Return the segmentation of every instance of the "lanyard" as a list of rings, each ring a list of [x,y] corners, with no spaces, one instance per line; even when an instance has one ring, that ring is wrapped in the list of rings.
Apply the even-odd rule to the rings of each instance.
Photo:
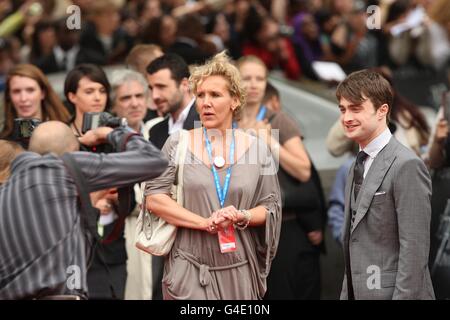
[[[216,190],[220,203],[221,208],[223,208],[226,197],[228,192],[231,175],[231,169],[234,157],[234,146],[235,144],[234,129],[232,129],[232,141],[230,147],[229,157],[230,161],[230,166],[228,167],[224,183],[223,190],[220,185],[220,180],[216,169],[213,162],[212,155],[212,149],[211,144],[207,135],[206,129],[204,126],[204,132],[206,143],[206,147],[211,165],[212,170],[214,178]]]
[[[258,115],[257,113],[256,120],[259,121],[263,121],[266,114],[267,110],[266,106],[262,105],[259,110]],[[233,122],[233,128],[237,128],[238,127],[237,122]]]
[[[263,105],[262,105],[259,110],[258,115],[257,113],[256,120],[259,121],[263,121],[267,111],[267,108]]]

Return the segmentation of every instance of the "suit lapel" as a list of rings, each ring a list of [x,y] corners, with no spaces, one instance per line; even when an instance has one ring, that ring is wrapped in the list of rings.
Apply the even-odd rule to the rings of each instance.
[[[168,118],[167,116],[164,120],[154,125],[150,130],[150,140],[157,148],[162,149],[169,135],[168,134]]]
[[[344,209],[345,207],[344,218],[344,243],[349,241],[348,240],[349,230],[350,226],[351,214],[351,199],[353,186],[354,170],[355,163],[354,161],[352,165],[350,168],[345,187],[345,202]]]
[[[183,124],[183,129],[188,130],[194,129],[194,122],[200,120],[199,116],[196,110],[196,106],[195,101],[194,103],[191,107],[187,117],[186,118]]]
[[[373,197],[383,181],[386,174],[396,157],[395,151],[398,145],[398,143],[393,136],[386,146],[376,157],[370,168],[362,185],[360,193],[356,201],[357,212],[355,218],[352,231],[353,232],[369,210]]]

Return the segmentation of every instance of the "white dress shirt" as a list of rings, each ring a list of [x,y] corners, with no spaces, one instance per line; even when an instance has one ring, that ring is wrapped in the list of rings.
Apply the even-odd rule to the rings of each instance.
[[[390,132],[389,128],[386,128],[383,132],[369,143],[366,147],[362,149],[368,156],[365,161],[364,164],[364,177],[365,179],[366,175],[370,168],[375,158],[378,154],[389,142],[392,136],[391,132]]]
[[[170,136],[171,135],[177,131],[182,129],[185,121],[189,113],[191,108],[195,102],[195,98],[193,98],[180,114],[177,120],[174,122],[172,115],[169,116],[169,120],[168,124],[169,128],[168,132]]]
[[[64,51],[60,46],[56,46],[53,50],[54,55],[57,62],[60,67],[64,64],[65,71],[66,70],[70,70],[74,68],[76,64],[76,58],[80,48],[79,46],[74,46],[70,49],[68,51]],[[64,56],[66,59],[66,61],[64,61]]]

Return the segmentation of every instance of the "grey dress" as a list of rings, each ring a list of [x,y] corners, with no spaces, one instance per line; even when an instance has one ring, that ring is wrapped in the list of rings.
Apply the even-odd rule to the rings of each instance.
[[[243,230],[235,229],[237,250],[229,253],[221,253],[217,236],[203,231],[186,228],[178,228],[177,236],[171,252],[166,256],[162,285],[164,299],[262,299],[266,290],[266,279],[278,245],[281,222],[281,206],[280,191],[274,161],[264,142],[252,137],[252,142],[245,154],[240,157],[232,169],[229,190],[224,206],[234,205],[238,209],[250,209],[261,205],[267,209],[266,224],[258,227],[249,227]],[[183,191],[185,208],[206,218],[220,207],[211,170],[188,149],[184,166]],[[162,175],[146,184],[145,195],[158,194],[170,194],[170,189],[175,180],[177,169],[174,161],[176,148],[180,134],[176,133],[169,137],[162,150],[169,160],[169,167]],[[226,172],[226,168],[218,170],[222,187]]]

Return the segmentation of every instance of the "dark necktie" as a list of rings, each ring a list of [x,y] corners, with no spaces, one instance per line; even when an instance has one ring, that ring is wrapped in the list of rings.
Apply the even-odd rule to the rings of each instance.
[[[364,151],[360,151],[358,154],[356,159],[356,163],[354,169],[354,198],[356,202],[357,197],[362,185],[364,178],[364,163],[365,159],[369,156]],[[356,212],[356,210],[352,210],[351,227],[352,228],[353,228],[353,224],[355,220]]]
[[[364,179],[364,162],[365,160],[368,156],[368,154],[363,151],[361,151],[357,154],[356,163],[354,169],[354,195],[355,201],[357,197]]]
[[[62,61],[61,62],[61,69],[63,70],[67,70],[67,63],[68,59],[67,54],[68,53],[64,52]]]

